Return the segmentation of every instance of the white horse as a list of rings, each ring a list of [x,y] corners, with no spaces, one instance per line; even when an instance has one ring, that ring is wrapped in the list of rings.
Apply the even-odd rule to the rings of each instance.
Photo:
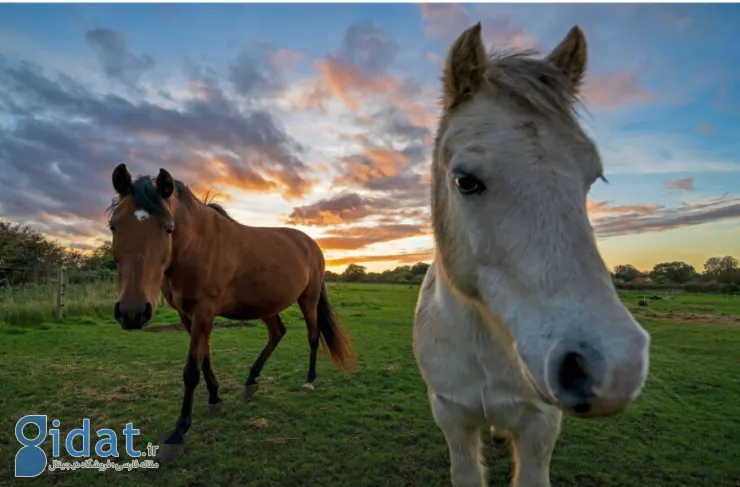
[[[648,374],[650,337],[621,303],[596,245],[586,208],[586,197],[592,183],[601,178],[603,169],[598,150],[576,121],[575,109],[587,62],[586,38],[576,25],[545,59],[534,58],[529,53],[501,54],[489,57],[482,42],[480,23],[463,32],[450,48],[443,75],[443,109],[433,153],[431,207],[437,255],[423,282],[416,309],[413,336],[414,353],[427,388],[433,416],[448,442],[453,487],[479,487],[487,485],[486,472],[481,460],[481,428],[488,428],[499,437],[508,437],[513,445],[514,467],[512,486],[549,486],[549,466],[564,412],[586,419],[617,414],[640,394]]]

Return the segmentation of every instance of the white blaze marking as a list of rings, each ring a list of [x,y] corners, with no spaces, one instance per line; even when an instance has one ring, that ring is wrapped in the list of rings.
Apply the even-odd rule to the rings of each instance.
[[[140,222],[149,218],[150,214],[146,211],[141,209],[134,211],[134,215],[137,219]]]

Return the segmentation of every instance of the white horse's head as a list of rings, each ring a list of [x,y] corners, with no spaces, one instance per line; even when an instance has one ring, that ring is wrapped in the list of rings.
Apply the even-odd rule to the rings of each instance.
[[[586,39],[579,28],[574,26],[558,46],[541,60],[526,53],[488,55],[481,39],[480,23],[462,33],[451,47],[444,70],[443,114],[437,135],[433,160],[432,205],[438,263],[452,287],[481,309],[510,342],[531,385],[544,400],[580,417],[598,417],[620,412],[640,393],[648,373],[650,337],[618,299],[610,276],[599,253],[586,210],[587,193],[594,182],[603,177],[602,163],[594,142],[582,131],[574,111],[586,67],[587,53]]]

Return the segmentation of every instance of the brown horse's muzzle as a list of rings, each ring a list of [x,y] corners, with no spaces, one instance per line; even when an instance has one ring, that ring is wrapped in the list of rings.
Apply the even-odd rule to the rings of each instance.
[[[116,320],[124,330],[135,330],[144,328],[151,320],[153,313],[153,306],[147,301],[142,309],[129,309],[129,307],[122,307],[120,301],[117,301],[114,307],[114,315]]]

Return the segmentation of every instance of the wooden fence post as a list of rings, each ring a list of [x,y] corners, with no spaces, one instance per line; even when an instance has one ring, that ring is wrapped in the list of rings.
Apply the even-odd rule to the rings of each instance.
[[[60,267],[58,271],[58,281],[56,301],[56,315],[57,319],[61,321],[63,318],[64,313],[63,312],[64,305],[65,285],[64,267]]]
[[[164,305],[164,298],[163,294],[160,289],[158,300],[158,306],[160,307]]]

